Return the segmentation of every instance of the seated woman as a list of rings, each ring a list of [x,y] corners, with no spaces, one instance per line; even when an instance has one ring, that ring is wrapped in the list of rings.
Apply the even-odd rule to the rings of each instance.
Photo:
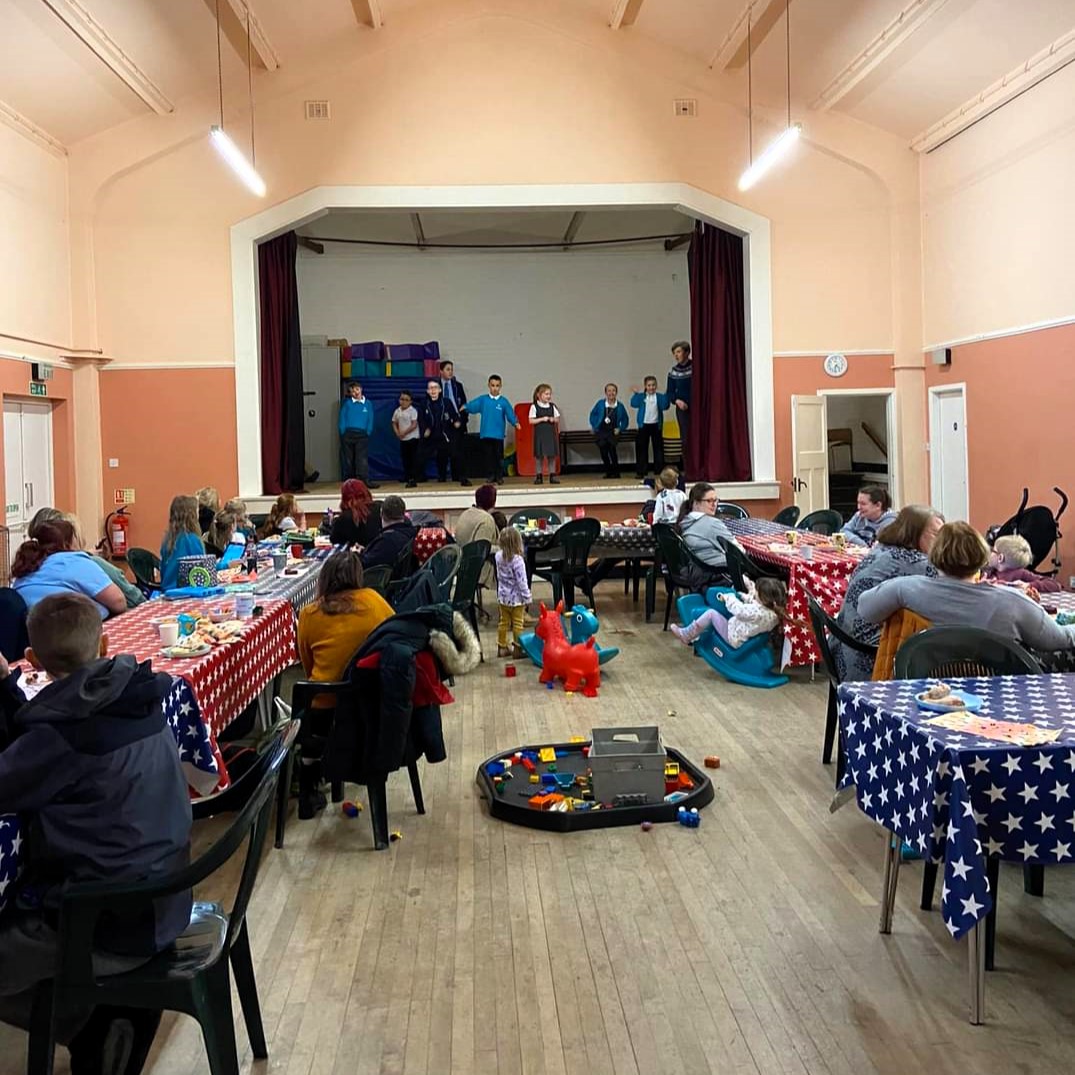
[[[893,522],[879,531],[873,550],[863,559],[849,579],[848,586],[837,620],[840,626],[855,639],[876,647],[880,639],[881,627],[862,616],[858,605],[862,596],[885,581],[906,576],[936,576],[937,570],[930,564],[929,554],[945,519],[930,507],[910,504],[902,509]],[[870,680],[873,668],[873,657],[844,645],[832,637],[830,644],[841,681]]]
[[[208,533],[215,515],[220,509],[220,501],[219,494],[216,488],[207,486],[197,490],[194,494],[198,501],[199,529],[203,536]]]
[[[78,540],[73,526],[64,519],[55,519],[37,526],[36,536],[22,543],[17,551],[12,567],[13,587],[30,607],[49,595],[59,593],[76,593],[90,598],[94,601],[102,619],[123,613],[127,608],[127,602],[121,590],[92,559],[87,553],[78,550]]]
[[[461,513],[456,523],[455,540],[461,547],[479,540],[489,540],[491,551],[496,549],[499,532],[499,528],[494,516],[498,489],[494,483],[485,483],[475,490],[475,503]],[[491,554],[480,575],[480,585],[490,589],[496,585],[495,570]]]
[[[998,538],[994,541],[989,563],[983,573],[983,578],[1001,583],[1024,583],[1033,587],[1040,593],[1055,593],[1062,589],[1061,585],[1056,579],[1040,575],[1029,568],[1033,557],[1031,547],[1025,538],[1019,535],[1006,535]]]
[[[278,496],[258,534],[260,539],[281,535],[288,531],[305,528],[305,515],[293,494],[287,493]]]
[[[723,573],[727,566],[726,555],[721,540],[734,541],[734,536],[722,520],[715,515],[719,500],[716,490],[712,485],[702,482],[692,486],[686,499],[681,506],[677,525],[686,545],[697,558],[715,569],[717,573]]]
[[[881,583],[858,598],[858,612],[869,622],[881,624],[898,609],[905,608],[928,620],[935,626],[975,626],[1012,638],[1029,648],[1046,652],[1075,649],[1075,626],[1060,626],[1036,603],[1014,589],[990,585],[977,585],[978,575],[988,562],[989,549],[981,535],[966,522],[952,522],[940,527],[929,558],[939,575],[895,578]]]
[[[855,544],[869,546],[873,544],[879,531],[896,519],[896,514],[891,508],[891,499],[886,488],[876,485],[867,485],[862,488],[857,496],[857,511],[840,531],[847,540]]]
[[[168,528],[164,534],[160,550],[162,589],[166,591],[178,587],[179,560],[184,557],[205,555],[205,551],[200,535],[198,516],[198,503],[196,497],[180,495],[173,498],[170,507]]]
[[[206,550],[219,557],[218,566],[223,569],[244,556],[248,538],[238,527],[239,519],[232,513],[223,509],[215,515],[207,536]]]
[[[333,545],[354,545],[367,546],[381,531],[380,505],[374,502],[366,484],[361,479],[348,479],[341,487],[340,512],[333,521],[330,532],[330,539]]]
[[[317,599],[301,610],[298,623],[298,651],[307,679],[325,682],[338,681],[344,677],[350,659],[374,629],[393,615],[393,609],[376,591],[363,587],[363,572],[359,554],[349,550],[341,550],[331,554],[326,560],[318,577]],[[319,790],[321,775],[320,762],[328,729],[326,720],[318,721],[317,714],[308,714],[304,722],[299,808],[299,818],[309,819],[326,804]],[[314,700],[313,707],[320,710],[331,709],[334,703],[332,696],[321,696]]]
[[[256,539],[256,528],[249,518],[247,504],[243,499],[236,497],[228,500],[221,510],[235,516],[235,529],[243,534],[244,538]]]

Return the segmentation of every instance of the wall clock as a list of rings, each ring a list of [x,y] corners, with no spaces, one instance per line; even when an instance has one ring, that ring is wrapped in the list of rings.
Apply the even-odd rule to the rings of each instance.
[[[832,377],[838,377],[842,376],[847,372],[848,366],[848,361],[846,356],[841,353],[828,354],[824,361],[824,369],[827,374]]]

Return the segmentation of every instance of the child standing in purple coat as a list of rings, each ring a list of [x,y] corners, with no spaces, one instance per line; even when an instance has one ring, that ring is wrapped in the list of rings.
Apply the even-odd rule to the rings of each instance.
[[[527,579],[522,540],[519,532],[514,526],[507,526],[500,532],[498,540],[499,549],[495,555],[499,612],[497,657],[520,657],[524,655],[519,641],[523,632],[524,610],[531,600],[531,594]],[[513,639],[513,648],[508,645],[509,629]]]

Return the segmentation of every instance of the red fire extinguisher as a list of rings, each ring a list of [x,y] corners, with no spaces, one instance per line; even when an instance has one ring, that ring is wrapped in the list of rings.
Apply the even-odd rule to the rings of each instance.
[[[131,521],[127,513],[128,507],[124,505],[108,515],[105,524],[105,540],[110,550],[112,557],[126,557],[128,550],[128,533]]]

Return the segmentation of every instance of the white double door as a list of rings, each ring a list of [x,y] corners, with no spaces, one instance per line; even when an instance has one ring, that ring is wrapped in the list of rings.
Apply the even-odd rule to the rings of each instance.
[[[46,404],[5,400],[3,409],[5,480],[5,520],[9,532],[11,554],[26,537],[26,526],[38,509],[53,504],[53,459],[51,406]]]

